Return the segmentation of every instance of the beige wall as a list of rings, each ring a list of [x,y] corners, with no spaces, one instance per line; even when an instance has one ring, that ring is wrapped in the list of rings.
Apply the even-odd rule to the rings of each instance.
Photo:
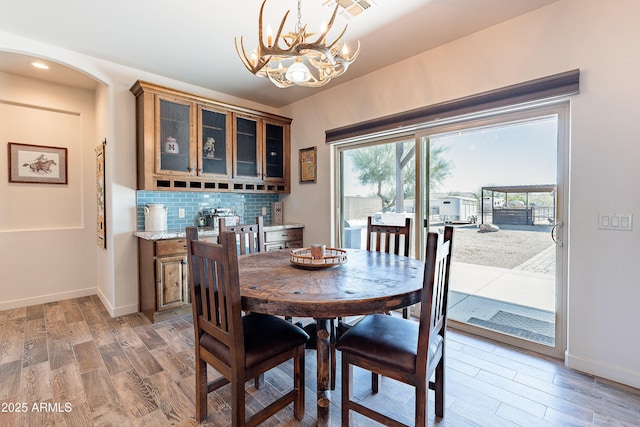
[[[95,176],[94,172],[95,116],[93,91],[73,89],[0,72],[0,141],[5,144],[9,141],[27,144],[67,148],[68,185],[8,183],[8,155],[6,145],[0,151],[0,219],[0,310],[47,301],[52,298],[59,299],[95,293],[96,282],[95,239]]]
[[[325,130],[482,92],[577,68],[581,69],[581,93],[571,100],[570,191],[568,229],[568,340],[566,358],[568,366],[640,387],[640,341],[637,337],[640,324],[640,287],[635,265],[640,257],[639,225],[631,232],[600,231],[597,227],[598,211],[640,214],[640,199],[638,195],[640,146],[637,142],[637,125],[640,109],[637,99],[640,89],[637,71],[640,67],[640,51],[636,46],[640,36],[637,18],[640,14],[640,1],[620,0],[604,3],[598,0],[563,0],[546,7],[336,87],[283,109],[283,114],[293,116],[292,152],[308,146],[318,146],[318,183],[311,187],[292,181],[292,193],[284,199],[286,220],[313,223],[305,228],[305,241],[327,242],[333,231],[332,149],[324,143]],[[292,177],[299,175],[294,161]]]

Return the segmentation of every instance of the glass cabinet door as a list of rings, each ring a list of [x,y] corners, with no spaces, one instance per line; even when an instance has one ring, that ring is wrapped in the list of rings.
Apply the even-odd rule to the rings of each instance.
[[[235,176],[240,177],[248,177],[255,178],[259,177],[260,172],[258,164],[259,153],[258,144],[258,124],[256,119],[252,119],[238,116],[236,118],[236,139]]]
[[[165,173],[171,172],[191,174],[193,172],[190,154],[191,132],[191,104],[159,98],[158,110],[159,118],[158,122],[159,130],[158,132],[159,138],[155,143],[160,145],[157,171]]]
[[[280,179],[284,178],[284,164],[285,160],[284,156],[285,150],[285,143],[284,126],[270,123],[265,123],[265,139],[264,174],[265,178],[276,178]]]
[[[201,126],[200,130],[199,161],[199,174],[208,174],[230,176],[231,168],[231,140],[230,136],[231,130],[230,114],[201,108],[200,111],[200,122]]]

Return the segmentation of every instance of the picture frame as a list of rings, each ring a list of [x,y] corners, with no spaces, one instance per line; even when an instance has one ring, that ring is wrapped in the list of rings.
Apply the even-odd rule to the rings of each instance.
[[[106,138],[104,141],[96,147],[96,208],[97,210],[96,221],[97,246],[103,249],[106,249],[106,226],[105,193],[105,164]]]
[[[299,163],[300,179],[300,183],[316,183],[317,169],[317,147],[315,146],[313,147],[305,148],[299,150]]]
[[[35,145],[9,142],[8,147],[9,175],[9,182],[14,183],[60,184],[67,184],[67,148]]]

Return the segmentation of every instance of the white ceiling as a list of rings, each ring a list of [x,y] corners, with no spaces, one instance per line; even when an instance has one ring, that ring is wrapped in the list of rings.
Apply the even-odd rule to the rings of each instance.
[[[349,45],[360,39],[361,54],[346,73],[322,88],[276,88],[268,80],[254,76],[244,68],[235,51],[234,37],[244,36],[247,50],[251,50],[257,43],[258,10],[263,0],[187,0],[114,0],[98,2],[83,0],[32,0],[28,1],[0,0],[0,31],[39,41],[231,95],[276,107],[281,107],[328,88],[551,3],[558,0],[373,0],[376,5],[349,21],[337,17],[332,34],[348,23],[349,27],[344,38]],[[0,71],[37,77],[79,87],[92,87],[94,83],[63,67],[57,66],[45,73],[30,68],[28,63],[31,58],[8,52],[0,52]],[[296,0],[268,0],[265,10],[265,23],[276,29],[286,10],[291,9],[285,30],[294,28],[297,12]],[[321,6],[327,0],[302,0],[302,20],[312,32],[319,29],[323,21],[328,22],[333,9]]]

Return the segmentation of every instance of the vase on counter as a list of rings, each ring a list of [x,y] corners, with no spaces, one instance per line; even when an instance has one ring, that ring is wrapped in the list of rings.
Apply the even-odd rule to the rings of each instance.
[[[145,231],[166,231],[168,227],[167,226],[167,213],[168,209],[165,205],[161,204],[149,204],[144,206],[145,227]]]

